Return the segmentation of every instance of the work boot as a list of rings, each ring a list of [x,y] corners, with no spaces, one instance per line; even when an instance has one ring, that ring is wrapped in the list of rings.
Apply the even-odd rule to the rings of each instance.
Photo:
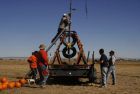
[[[112,85],[115,85],[115,83],[112,83]]]
[[[106,88],[108,86],[106,85],[102,85],[101,88]]]
[[[46,83],[45,82],[41,82],[39,86],[42,88],[45,88],[46,87]]]
[[[95,86],[95,83],[90,83],[87,85],[91,86]]]
[[[45,88],[47,86],[43,85],[40,85],[40,88]]]

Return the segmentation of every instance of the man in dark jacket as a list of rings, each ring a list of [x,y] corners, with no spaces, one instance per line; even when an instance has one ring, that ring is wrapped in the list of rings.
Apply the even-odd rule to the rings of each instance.
[[[108,66],[108,64],[109,66],[107,57],[104,53],[104,49],[100,49],[99,52],[101,56],[100,59],[100,65],[101,71],[102,83],[102,87],[106,87],[106,83],[107,81],[106,77],[107,77]]]

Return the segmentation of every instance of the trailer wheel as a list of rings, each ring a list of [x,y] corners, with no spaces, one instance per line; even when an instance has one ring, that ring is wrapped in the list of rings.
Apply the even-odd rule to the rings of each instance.
[[[93,66],[90,70],[89,75],[89,82],[91,83],[95,83],[97,78],[97,72],[95,68]]]

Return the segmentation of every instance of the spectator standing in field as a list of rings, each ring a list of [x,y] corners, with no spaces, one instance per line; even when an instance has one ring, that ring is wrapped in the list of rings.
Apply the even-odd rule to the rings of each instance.
[[[68,13],[69,14],[66,13],[64,14],[63,15],[59,24],[58,31],[56,35],[52,40],[51,42],[55,42],[54,41],[59,35],[60,34],[66,30],[67,29],[69,29],[70,21],[70,15],[72,14]]]
[[[27,62],[28,60],[30,67],[31,71],[29,75],[28,73],[28,76],[35,80],[36,80],[37,70],[37,57],[36,56],[38,52],[36,51],[31,53],[33,54],[28,58]]]
[[[101,84],[102,87],[106,87],[106,83],[107,81],[106,76],[107,78],[108,65],[108,61],[107,57],[104,53],[104,49],[100,49],[99,52],[99,53],[101,56],[99,62],[100,62],[101,74],[102,81]]]
[[[107,82],[111,73],[112,77],[112,85],[115,85],[116,84],[116,80],[115,69],[115,63],[116,59],[114,54],[116,53],[114,51],[110,51],[109,53],[110,57],[109,62],[109,68],[107,74]]]
[[[47,47],[43,44],[42,43],[39,47],[40,51],[39,49],[38,56],[38,69],[40,77],[40,81],[39,84],[42,88],[45,87],[47,79],[48,79],[48,71],[47,67],[48,69],[48,64],[49,60],[48,59],[48,55],[46,51],[45,52],[45,47]]]

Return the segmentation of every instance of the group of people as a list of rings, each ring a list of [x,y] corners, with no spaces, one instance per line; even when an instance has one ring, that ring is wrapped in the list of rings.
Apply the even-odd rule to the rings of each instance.
[[[42,43],[39,47],[40,50],[38,51],[33,52],[32,54],[28,59],[29,64],[31,69],[31,71],[28,76],[33,77],[31,78],[36,80],[36,76],[38,72],[40,77],[39,80],[39,84],[41,87],[45,87],[45,86],[48,76],[49,72],[48,74],[48,68],[47,70],[48,64],[48,60],[49,62],[47,52],[45,50],[45,45],[43,44]],[[71,13],[64,13],[62,17],[58,27],[58,31],[56,35],[52,40],[51,43],[52,41],[52,43],[56,41],[59,36],[65,31],[68,31],[70,28],[70,22],[71,24],[70,19]]]
[[[38,83],[41,87],[45,87],[46,81],[47,81],[49,72],[48,71],[48,64],[49,60],[48,59],[48,55],[46,51],[45,52],[45,47],[47,47],[43,44],[42,43],[39,47],[40,50],[38,51],[33,52],[32,54],[27,60],[30,66],[31,71],[32,72],[28,74],[28,78],[29,77],[35,80],[36,82],[37,78],[37,73],[39,73],[39,78],[40,76]]]
[[[40,86],[43,87],[46,83],[48,76],[49,72],[48,74],[48,68],[47,70],[48,64],[48,60],[49,62],[47,52],[45,50],[45,45],[43,44],[42,43],[39,47],[40,50],[38,51],[33,52],[31,57],[30,55],[29,59],[28,57],[28,61],[30,65],[32,78],[36,80],[37,70],[38,72],[40,77],[39,82]],[[112,84],[114,85],[116,84],[115,69],[115,60],[116,60],[114,55],[115,53],[114,51],[110,51],[109,53],[110,57],[108,60],[107,56],[104,53],[104,49],[100,49],[99,52],[101,56],[99,61],[101,70],[102,83],[102,87],[106,87],[107,86],[107,82],[111,73],[112,77]],[[61,34],[62,33],[65,31],[70,29],[70,25],[71,23],[70,19],[71,15],[70,13],[63,15],[59,25],[58,31],[56,35],[52,40],[51,43],[52,41],[52,43],[56,41],[56,40]]]
[[[116,82],[115,71],[115,63],[116,59],[114,55],[115,53],[114,51],[110,51],[109,53],[110,57],[109,60],[107,57],[104,53],[104,49],[100,49],[99,52],[101,56],[99,61],[100,61],[101,72],[102,80],[102,87],[106,87],[107,82],[110,75],[111,73],[112,77],[112,83],[114,86]],[[62,34],[60,33],[62,33],[67,30],[71,30],[70,29],[71,20],[70,22],[71,18],[71,14],[69,13],[65,13],[62,17],[59,25],[58,32],[54,38],[53,38],[52,42],[57,39],[58,36]]]
[[[45,50],[45,46],[46,45],[42,44],[39,46],[40,50],[41,51],[36,51],[31,54],[33,55],[28,58],[29,65],[30,63],[31,73],[30,72],[29,76],[32,75],[32,78],[35,79],[36,79],[37,71],[39,72],[40,78],[40,85],[43,86],[44,86],[46,81],[48,77],[48,69],[47,71],[48,63],[48,56],[46,51]],[[59,36],[65,31],[69,30],[71,28],[69,27],[71,22],[70,23],[70,19],[71,13],[64,13],[62,17],[58,27],[58,31],[56,35],[52,40],[51,43],[52,41],[52,43],[56,41]]]
[[[112,85],[115,85],[116,83],[115,68],[115,63],[116,59],[114,54],[116,53],[112,50],[109,52],[110,58],[108,59],[104,52],[104,49],[100,49],[99,52],[99,53],[101,56],[99,61],[101,70],[101,79],[102,77],[101,86],[103,87],[107,87],[107,83],[110,76],[111,74],[112,76]]]

